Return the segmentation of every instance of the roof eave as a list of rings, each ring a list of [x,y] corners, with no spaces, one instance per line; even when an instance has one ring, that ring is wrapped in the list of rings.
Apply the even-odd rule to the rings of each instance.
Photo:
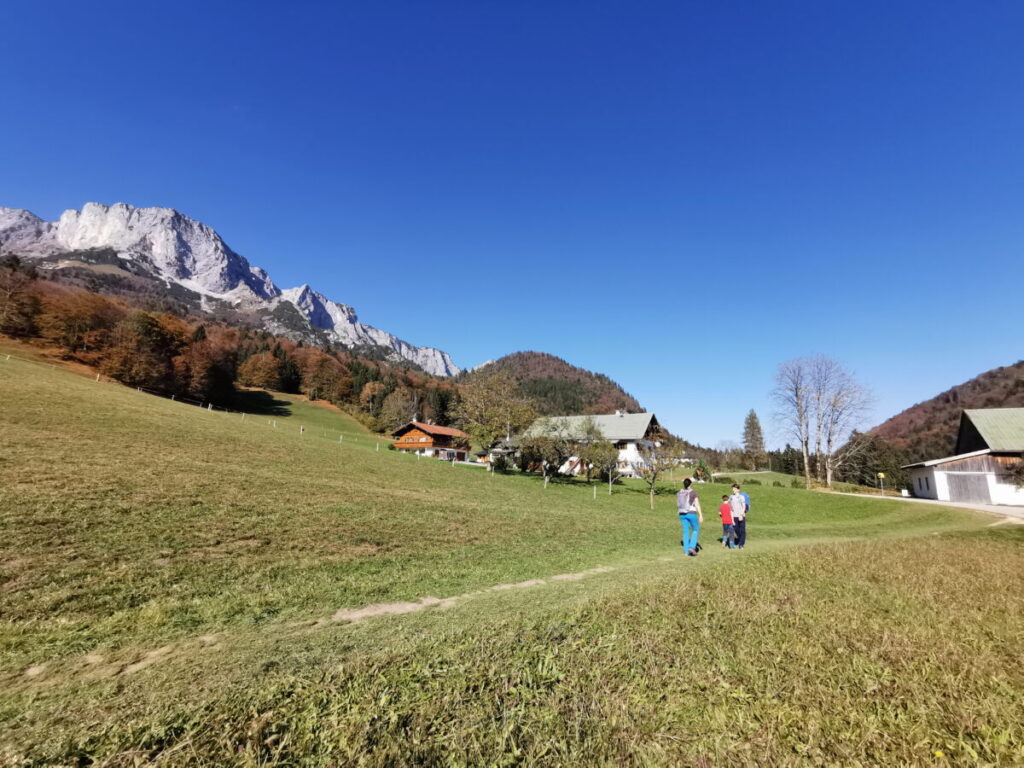
[[[987,448],[980,450],[952,456],[905,465],[901,465],[901,469],[923,468],[979,456],[993,453],[992,449]]]

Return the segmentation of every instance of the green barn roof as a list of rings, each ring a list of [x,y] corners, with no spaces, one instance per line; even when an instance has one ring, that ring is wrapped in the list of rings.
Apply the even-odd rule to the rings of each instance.
[[[995,452],[1010,452],[1019,453],[1024,452],[1024,408],[995,408],[991,409],[975,409],[963,411],[960,430],[962,440],[966,437],[965,433],[971,431],[968,423],[974,428],[986,447]]]

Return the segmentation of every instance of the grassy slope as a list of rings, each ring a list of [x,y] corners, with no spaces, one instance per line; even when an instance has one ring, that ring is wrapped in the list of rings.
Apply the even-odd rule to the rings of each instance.
[[[610,497],[573,483],[543,490],[534,478],[496,476],[375,449],[376,440],[342,414],[289,399],[286,415],[247,418],[211,413],[38,366],[0,362],[4,440],[0,447],[0,514],[3,611],[0,615],[0,743],[43,762],[89,753],[126,765],[139,755],[178,763],[337,762],[574,762],[584,755],[610,762],[690,762],[700,754],[784,763],[808,752],[822,761],[924,761],[937,749],[1008,763],[1023,756],[1021,729],[1009,714],[1021,705],[1021,563],[1018,530],[986,529],[983,519],[951,510],[757,488],[750,549],[742,553],[709,552],[697,560],[680,558],[671,494],[660,496],[654,513],[638,488],[619,489]],[[340,609],[378,601],[449,595],[598,565],[617,568],[582,581],[482,594],[448,609],[351,625],[311,623]],[[724,488],[706,486],[705,506]]]

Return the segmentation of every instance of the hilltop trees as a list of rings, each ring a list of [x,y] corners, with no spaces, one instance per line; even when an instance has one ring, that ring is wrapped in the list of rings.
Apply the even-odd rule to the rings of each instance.
[[[750,469],[755,470],[764,461],[766,454],[763,433],[759,419],[755,411],[751,408],[744,422],[743,441],[744,454]]]
[[[467,384],[499,374],[508,376],[515,381],[520,395],[529,399],[539,415],[600,414],[621,410],[632,413],[641,411],[640,404],[607,376],[576,367],[553,355],[535,352],[516,352],[471,371],[464,372],[459,378],[460,383]]]

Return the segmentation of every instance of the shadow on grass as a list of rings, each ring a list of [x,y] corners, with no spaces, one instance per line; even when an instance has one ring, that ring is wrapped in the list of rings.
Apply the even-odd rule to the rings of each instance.
[[[285,417],[291,415],[291,405],[288,401],[277,399],[267,391],[259,390],[237,390],[233,400],[233,407],[245,412],[264,415]]]

